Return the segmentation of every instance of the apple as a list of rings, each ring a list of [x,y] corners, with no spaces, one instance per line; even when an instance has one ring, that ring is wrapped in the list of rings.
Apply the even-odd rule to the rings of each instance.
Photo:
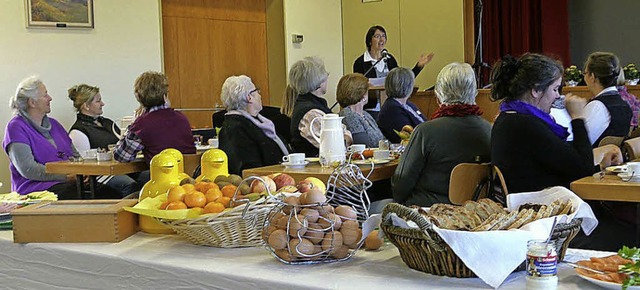
[[[326,193],[326,187],[325,183],[321,180],[315,177],[308,177],[304,180],[309,181],[314,185],[314,188],[316,188],[320,190],[324,193]]]
[[[296,186],[299,192],[304,193],[305,193],[314,188],[314,184],[310,181],[305,179],[305,180],[298,182],[298,184]]]
[[[276,179],[274,178],[281,174],[282,173],[273,173],[266,176],[270,178],[272,179]]]
[[[268,188],[271,193],[274,193],[276,190],[276,185],[274,181],[270,178],[266,176],[259,177],[265,181],[264,183],[257,179],[253,180],[250,186],[251,190],[250,189],[251,193],[258,193],[262,192],[267,191],[267,188]],[[267,187],[266,186],[265,188],[265,183],[267,184]]]
[[[278,190],[284,187],[284,186],[295,185],[295,181],[293,177],[285,173],[283,173],[274,177],[273,180],[274,181],[276,185],[276,189]]]

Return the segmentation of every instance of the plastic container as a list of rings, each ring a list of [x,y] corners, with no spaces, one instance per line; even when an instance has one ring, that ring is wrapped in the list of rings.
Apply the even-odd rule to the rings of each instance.
[[[554,242],[548,242],[544,240],[530,240],[527,244],[527,252],[526,267],[527,271],[526,284],[526,289],[531,290],[539,290],[556,289],[558,284],[557,269],[557,255]]]

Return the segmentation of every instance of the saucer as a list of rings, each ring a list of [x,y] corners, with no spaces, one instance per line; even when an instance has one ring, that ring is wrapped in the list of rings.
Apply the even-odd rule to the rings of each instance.
[[[621,178],[624,181],[640,181],[640,175],[634,175],[630,173],[626,172],[621,172],[623,173],[618,173],[617,176]]]
[[[319,157],[308,157],[304,159],[306,160],[306,161],[311,163],[314,162],[319,162]]]
[[[628,169],[627,168],[626,166],[622,165],[618,166],[610,166],[605,168],[606,172],[612,174],[622,173],[626,173]]]
[[[371,163],[372,160],[373,162],[373,164],[384,164],[389,162],[392,160],[388,159],[379,160],[373,159],[367,159],[363,160],[351,160],[352,165],[353,164],[360,165],[370,165]]]
[[[305,161],[304,163],[296,164],[292,164],[288,162],[282,162],[281,164],[286,167],[289,168],[303,168],[310,163],[308,162],[310,161]]]

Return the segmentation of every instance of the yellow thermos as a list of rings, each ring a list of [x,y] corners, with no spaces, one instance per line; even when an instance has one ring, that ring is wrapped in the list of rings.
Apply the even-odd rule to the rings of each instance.
[[[140,192],[139,202],[148,197],[152,198],[162,194],[166,194],[169,189],[175,186],[179,185],[178,172],[178,168],[176,160],[172,155],[166,154],[158,154],[153,157],[150,163],[150,179],[142,188]],[[173,230],[165,226],[153,218],[151,217],[141,215],[139,218],[139,222],[141,230],[148,233],[161,234],[173,233]]]
[[[189,179],[191,178],[188,173],[187,175],[184,171],[184,158],[182,154],[179,150],[172,148],[167,148],[160,152],[159,154],[168,154],[172,156],[176,159],[177,163],[178,171],[178,178],[179,182],[185,179]]]
[[[201,160],[201,175],[196,178],[196,182],[202,181],[203,179],[207,179],[211,181],[215,180],[216,177],[220,175],[228,176],[228,158],[225,152],[219,149],[210,149],[203,153]]]

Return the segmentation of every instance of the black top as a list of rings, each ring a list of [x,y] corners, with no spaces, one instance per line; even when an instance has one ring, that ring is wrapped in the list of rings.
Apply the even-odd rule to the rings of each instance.
[[[372,67],[372,62],[364,62],[364,54],[363,54],[355,60],[353,66],[353,73],[359,73],[363,74]],[[394,68],[398,67],[398,64],[395,58],[390,54],[388,54],[388,58],[386,61],[388,70],[390,71]],[[377,78],[375,69],[371,69],[364,77],[371,78]],[[416,64],[412,70],[415,77],[420,73],[422,69]]]
[[[630,121],[632,117],[632,112],[630,107],[620,96],[617,90],[606,92],[592,100],[597,100],[602,102],[609,112],[611,118],[609,125],[593,144],[593,147],[598,147],[599,142],[606,136],[625,137],[628,135],[630,127]]]
[[[276,132],[282,139],[287,145],[290,144],[291,140],[290,126],[291,120],[288,116],[285,115],[280,112],[280,108],[276,107],[268,106],[263,106],[263,108],[259,113],[266,118],[271,120],[274,124]],[[221,128],[224,121],[224,116],[227,111],[223,110],[212,114],[212,123],[214,128]]]
[[[118,134],[120,134],[120,129],[113,121],[107,118],[99,117],[95,118],[78,112],[76,121],[69,130],[78,130],[87,136],[90,143],[90,148],[102,148],[106,149],[111,144],[116,144],[119,140],[114,131]]]
[[[307,157],[318,156],[320,150],[301,136],[298,126],[300,122],[306,113],[313,109],[317,109],[322,111],[327,114],[332,112],[328,106],[326,99],[317,96],[311,93],[306,93],[308,94],[299,95],[295,102],[291,120],[291,144],[295,152],[304,153]]]
[[[392,143],[400,143],[401,139],[394,130],[401,131],[402,127],[406,125],[410,125],[415,128],[418,125],[427,120],[427,119],[419,110],[416,105],[408,101],[406,104],[414,110],[423,120],[419,119],[413,114],[405,109],[399,102],[389,97],[382,106],[379,113],[377,122],[378,126],[385,137]]]
[[[592,149],[583,120],[579,119],[571,121],[574,137],[573,143],[566,142],[555,135],[549,127],[537,117],[523,114],[501,112],[493,125],[491,139],[491,153],[492,161],[503,172],[509,193],[536,191],[553,186],[564,186],[568,188],[571,182],[594,173],[593,156]]]
[[[226,115],[219,134],[219,148],[227,154],[228,158],[228,168],[230,174],[242,175],[242,170],[247,169],[277,164],[281,162],[284,154],[276,142],[271,139],[257,126],[243,116],[237,115]]]

